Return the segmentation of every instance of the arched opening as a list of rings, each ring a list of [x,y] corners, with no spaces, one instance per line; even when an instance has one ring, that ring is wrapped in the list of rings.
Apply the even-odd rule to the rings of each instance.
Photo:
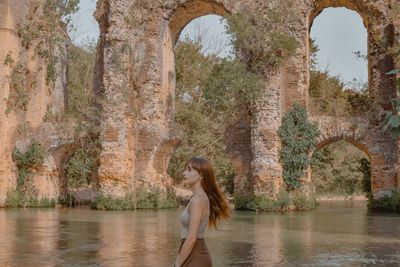
[[[96,176],[99,163],[100,151],[99,121],[98,102],[99,97],[96,92],[95,84],[96,80],[95,78],[97,45],[99,37],[99,26],[93,15],[96,9],[96,1],[92,0],[79,1],[79,10],[71,17],[71,26],[68,32],[70,37],[70,41],[67,45],[67,63],[65,99],[65,112],[64,117],[72,121],[76,131],[77,137],[73,145],[63,146],[55,152],[56,162],[60,171],[60,197],[68,205],[83,204],[87,204],[94,200],[96,194],[97,178]]]
[[[378,127],[386,112],[392,109],[391,99],[397,95],[394,75],[387,75],[387,73],[394,69],[394,59],[389,49],[394,45],[394,36],[393,25],[388,17],[381,12],[376,6],[364,1],[354,1],[324,0],[317,3],[309,15],[309,25],[310,29],[316,21],[315,18],[325,10],[331,7],[344,7],[358,13],[359,19],[358,25],[363,24],[367,32],[367,52],[357,54],[368,61],[368,84],[361,94],[359,90],[343,90],[345,83],[328,75],[321,75],[324,81],[336,88],[332,94],[325,96],[321,93],[323,86],[315,86],[315,80],[310,79],[309,100],[309,111],[317,119],[323,119],[323,115],[335,120],[339,117],[344,117],[350,121],[354,119],[368,120],[371,124],[371,128]],[[381,131],[376,131],[373,135],[369,135],[370,131],[366,132],[360,129],[364,127],[360,124],[350,130],[354,134],[358,134],[359,130],[365,133],[357,139],[364,138],[373,152],[370,157],[372,162],[372,190],[375,198],[390,193],[396,186],[396,181],[397,174],[394,167],[381,167],[387,164],[391,166],[395,164],[397,156],[396,141]],[[389,163],[386,155],[392,155],[393,161]],[[310,51],[314,48],[310,40]],[[351,23],[347,23],[346,27],[352,27]],[[325,32],[332,32],[328,27]],[[349,57],[355,57],[353,52]],[[381,114],[376,116],[370,114]]]
[[[225,152],[225,131],[228,126],[223,108],[231,108],[229,103],[224,103],[224,86],[217,84],[226,80],[222,75],[233,63],[230,57],[229,36],[225,34],[223,17],[215,15],[206,15],[193,20],[182,30],[174,48],[175,70],[176,75],[175,96],[175,109],[174,128],[181,140],[170,160],[167,173],[172,177],[176,184],[180,184],[186,160],[193,156],[201,156],[207,158],[213,163],[218,181],[226,193],[233,194],[233,181],[234,173],[232,165]]]
[[[349,140],[338,138],[332,138],[322,141],[317,147],[312,156],[311,165],[311,181],[314,193],[320,196],[356,196],[371,195],[371,170],[370,155],[363,145],[353,140]]]
[[[227,129],[239,120],[240,111],[237,105],[240,101],[240,87],[252,77],[243,65],[237,61],[230,43],[231,38],[226,32],[226,22],[223,15],[228,13],[222,6],[208,2],[200,2],[196,4],[192,3],[177,10],[170,22],[169,27],[164,31],[163,88],[169,92],[173,99],[171,104],[173,109],[171,121],[172,127],[181,139],[180,143],[176,148],[168,163],[168,173],[174,180],[179,185],[186,160],[193,156],[202,156],[208,158],[213,164],[216,172],[216,176],[225,193],[232,195],[234,191],[234,176],[237,172],[238,166],[243,166],[243,162],[237,159],[233,160],[228,147],[229,134]],[[237,183],[237,174],[235,180],[235,186]],[[240,76],[241,82],[237,81]]]
[[[322,115],[346,117],[355,116],[365,116],[370,108],[370,96],[368,88],[369,72],[368,61],[369,45],[365,19],[360,16],[358,12],[351,10],[352,9],[357,10],[356,6],[350,6],[351,9],[340,7],[320,7],[317,12],[311,13],[310,36],[309,41],[310,57],[310,67],[309,108],[311,115],[318,116]]]

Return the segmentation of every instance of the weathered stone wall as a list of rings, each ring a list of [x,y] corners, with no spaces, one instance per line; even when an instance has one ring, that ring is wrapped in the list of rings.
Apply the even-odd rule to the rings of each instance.
[[[334,142],[341,140],[345,140],[352,144],[368,155],[371,165],[371,188],[376,198],[386,194],[390,194],[391,190],[395,189],[397,184],[397,164],[398,160],[396,152],[396,146],[390,147],[394,145],[388,142],[386,143],[380,140],[391,140],[391,133],[382,133],[380,129],[373,129],[370,124],[370,120],[366,117],[357,117],[349,118],[343,117],[315,116],[310,119],[318,124],[321,134],[318,139],[318,143],[316,149],[319,149]]]
[[[46,65],[40,57],[33,58],[33,49],[26,50],[21,45],[21,41],[17,34],[18,24],[24,24],[28,15],[32,13],[33,1],[23,0],[16,1],[0,0],[0,116],[0,206],[3,206],[8,192],[16,188],[17,171],[12,158],[12,152],[15,147],[24,152],[28,149],[33,140],[39,142],[48,153],[42,168],[34,171],[31,177],[25,183],[36,193],[36,197],[40,198],[44,197],[58,199],[59,193],[59,170],[57,166],[57,156],[53,156],[53,152],[66,142],[71,142],[70,138],[73,134],[71,127],[67,126],[63,129],[43,120],[48,111],[53,114],[61,113],[64,108],[65,76],[65,66],[61,65],[62,60],[56,65],[57,77],[54,86],[46,86]],[[22,63],[24,72],[20,73],[24,88],[28,95],[26,110],[8,106],[7,101],[13,89],[10,86],[11,74],[17,63]],[[14,63],[5,64],[7,55],[13,59]],[[60,49],[57,53],[62,59],[65,52]]]
[[[15,176],[13,170],[13,166],[11,158],[11,152],[12,148],[11,139],[13,133],[13,129],[15,129],[17,120],[14,116],[5,116],[5,112],[7,108],[4,100],[8,97],[9,86],[7,81],[7,77],[10,73],[10,69],[3,64],[6,58],[6,55],[11,51],[12,55],[17,55],[20,48],[19,41],[15,31],[11,29],[15,29],[16,19],[11,17],[8,1],[0,1],[0,41],[0,80],[1,84],[0,97],[1,101],[0,102],[0,201],[4,202],[8,190],[14,184]],[[18,8],[22,15],[27,12],[26,4],[20,1]]]
[[[174,130],[175,96],[175,77],[174,46],[183,27],[193,19],[208,14],[225,15],[241,11],[246,7],[254,12],[263,12],[272,6],[279,4],[278,0],[265,1],[191,0],[98,0],[95,17],[99,23],[101,32],[97,52],[95,79],[95,91],[102,99],[102,113],[101,134],[102,150],[98,174],[101,192],[115,197],[122,196],[138,187],[165,187],[173,184],[167,173],[169,158],[180,141]],[[321,135],[320,146],[339,139],[349,140],[365,151],[370,157],[372,165],[372,188],[376,197],[385,194],[392,189],[400,188],[398,163],[400,147],[390,134],[382,132],[382,116],[390,107],[390,98],[396,95],[394,78],[384,74],[395,66],[393,59],[384,52],[386,48],[400,39],[400,18],[390,16],[392,9],[398,6],[399,0],[294,0],[298,15],[290,20],[290,32],[299,43],[295,55],[283,62],[276,72],[265,77],[265,92],[258,101],[252,117],[232,127],[233,132],[227,134],[228,153],[237,172],[236,187],[237,193],[250,193],[276,195],[283,186],[282,169],[279,156],[281,146],[277,132],[283,115],[295,102],[308,106],[309,66],[309,31],[314,18],[326,7],[346,7],[359,13],[368,32],[369,87],[374,109],[373,117],[367,119],[313,118],[320,122]],[[47,169],[40,172],[42,183],[50,185],[42,195],[57,196],[62,176],[63,164],[73,143],[72,133],[58,125],[42,121],[47,109],[55,113],[63,110],[65,86],[65,73],[62,65],[58,65],[58,78],[54,88],[46,87],[43,62],[37,59],[29,62],[29,70],[38,77],[38,86],[31,92],[27,111],[22,113],[12,111],[6,114],[6,103],[0,100],[0,204],[4,204],[5,194],[15,186],[16,177],[11,155],[14,146],[25,150],[33,138],[40,141],[50,153],[45,165]],[[30,7],[28,0],[10,1],[0,0],[0,63],[4,61],[10,50],[15,58],[29,54],[29,50],[23,53],[16,31],[16,23],[24,21]],[[0,64],[1,88],[0,99],[8,98],[10,88],[6,80],[11,71],[10,67]],[[383,45],[378,40],[388,40]]]
[[[161,2],[149,1],[103,0],[98,3],[97,18],[101,26],[102,38],[100,54],[104,63],[104,91],[105,101],[102,128],[103,149],[99,174],[103,191],[113,195],[120,196],[140,185],[166,185],[172,183],[166,172],[170,156],[179,140],[175,135],[173,121],[174,115],[175,79],[173,47],[183,27],[193,19],[208,14],[224,15],[242,10],[244,6],[253,8],[254,12],[261,12],[280,1],[262,1],[172,0]],[[236,184],[245,184],[242,178],[248,176],[251,181],[253,192],[275,195],[283,185],[282,170],[279,158],[280,144],[277,132],[283,113],[289,109],[294,102],[308,105],[309,68],[309,31],[314,18],[325,8],[342,6],[357,11],[362,18],[369,35],[369,85],[376,116],[367,124],[360,124],[356,127],[369,127],[365,137],[360,137],[366,145],[373,164],[373,192],[379,195],[397,187],[396,179],[398,155],[396,143],[389,134],[380,132],[383,112],[389,108],[390,98],[395,95],[394,79],[384,74],[394,67],[392,59],[383,52],[385,48],[378,44],[378,39],[385,39],[393,43],[394,34],[398,32],[398,19],[394,28],[388,14],[396,1],[345,0],[303,1],[295,1],[300,20],[292,19],[290,30],[299,43],[296,54],[283,63],[277,73],[265,78],[265,93],[259,101],[250,124],[250,140],[239,136],[235,144],[237,148],[229,151],[232,155],[251,152],[251,156],[243,156],[252,163],[244,165],[245,160],[231,157],[239,175]]]

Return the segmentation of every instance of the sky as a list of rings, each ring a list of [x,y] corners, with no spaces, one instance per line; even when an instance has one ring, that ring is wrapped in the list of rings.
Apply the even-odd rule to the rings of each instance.
[[[80,0],[79,10],[72,18],[72,22],[74,26],[75,30],[74,32],[70,32],[69,34],[74,44],[80,44],[86,40],[91,39],[98,40],[99,34],[99,27],[97,22],[93,16],[93,14],[96,8],[96,0]]]
[[[360,16],[355,12],[345,8],[326,8],[320,15],[315,18],[310,32],[311,38],[315,39],[320,50],[317,54],[317,68],[321,70],[327,69],[331,75],[340,77],[343,82],[350,83],[354,77],[359,81],[364,82],[368,82],[368,71],[367,62],[356,58],[353,52],[360,51],[365,55],[367,52],[367,33]],[[187,36],[192,39],[200,33],[205,33],[204,53],[216,53],[221,56],[229,56],[233,50],[230,44],[230,37],[225,32],[224,23],[219,16],[209,15],[194,20],[185,27],[180,36],[180,40]],[[78,45],[88,39],[98,40],[99,30],[98,25],[93,16],[96,6],[96,0],[80,0],[80,11],[73,16],[73,21],[76,31],[70,33],[73,42]]]
[[[353,52],[359,51],[363,54],[367,54],[367,33],[360,16],[355,12],[345,8],[327,8],[318,16],[314,20],[310,34],[312,39],[315,39],[320,50],[317,55],[318,68],[322,70],[327,68],[332,75],[339,75],[345,81],[350,81],[354,78],[364,82],[368,81],[368,65],[366,61],[357,59]]]

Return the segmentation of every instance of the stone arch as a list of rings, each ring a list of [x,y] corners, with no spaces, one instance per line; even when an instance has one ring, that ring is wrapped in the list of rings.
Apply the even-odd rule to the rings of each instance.
[[[339,118],[341,125],[339,128],[331,128],[331,131],[338,131],[338,134],[324,137],[320,140],[320,146],[331,142],[334,140],[346,140],[355,145],[363,151],[367,151],[370,158],[371,166],[371,187],[374,198],[378,198],[391,192],[398,187],[397,169],[398,153],[396,149],[398,143],[388,134],[382,132],[380,122],[385,111],[391,108],[390,100],[396,95],[396,89],[395,80],[393,76],[386,75],[386,73],[394,68],[394,58],[385,51],[394,43],[394,37],[395,33],[393,23],[389,18],[387,6],[381,5],[376,5],[372,2],[360,0],[323,0],[321,1],[311,1],[313,5],[307,16],[307,24],[308,28],[307,37],[307,42],[309,42],[309,35],[312,24],[316,16],[321,13],[323,9],[330,7],[344,7],[349,9],[358,13],[362,19],[368,35],[368,91],[371,101],[372,108],[377,115],[375,118],[347,118],[348,122]],[[319,121],[330,120],[332,121],[323,127],[323,128],[332,123],[338,124],[339,122],[333,122],[334,118],[328,119],[320,116]],[[352,129],[349,133],[341,132],[340,129],[344,124],[348,130]],[[387,40],[383,45],[379,40]],[[359,123],[354,123],[358,119]],[[350,133],[354,131],[354,136]]]
[[[357,117],[351,118],[343,118],[324,116],[311,117],[311,120],[317,123],[320,131],[320,135],[317,139],[316,151],[321,148],[336,141],[344,140],[352,144],[368,155],[371,165],[371,190],[375,198],[379,198],[384,195],[388,194],[397,187],[397,179],[396,172],[393,168],[392,162],[397,161],[397,156],[393,157],[389,150],[394,148],[389,146],[389,143],[383,142],[384,138],[390,138],[390,132],[386,135],[380,134],[382,129],[374,129],[368,118]],[[306,180],[310,181],[310,176]]]
[[[179,35],[188,23],[197,18],[208,15],[214,15],[223,16],[230,13],[223,3],[219,1],[195,0],[191,0],[178,6],[170,15],[162,27],[162,38],[163,42],[162,51],[162,75],[161,79],[162,83],[162,89],[168,96],[168,100],[166,98],[169,129],[174,131],[172,126],[175,115],[175,55],[174,48],[179,38]],[[155,169],[160,173],[166,172],[168,167],[169,161],[174,149],[179,143],[178,137],[174,133],[170,133],[171,138],[160,144],[155,154],[154,163]]]
[[[367,145],[361,140],[360,141],[354,133],[355,132],[350,132],[344,129],[340,129],[338,130],[333,132],[327,136],[325,134],[324,136],[317,139],[318,144],[317,142],[316,148],[313,153],[318,150],[326,146],[339,141],[346,141],[351,144],[353,145],[362,151],[370,157],[369,149]]]
[[[317,1],[313,0],[313,7],[309,12],[307,18],[308,31],[307,32],[307,43],[309,48],[309,34],[314,20],[325,8],[334,7],[343,7],[353,11],[357,12],[362,19],[363,23],[368,35],[368,50],[367,54],[368,58],[368,91],[373,101],[376,109],[379,105],[384,110],[390,110],[390,99],[396,95],[396,88],[394,76],[385,75],[389,71],[395,68],[394,58],[384,51],[394,44],[394,37],[395,33],[393,24],[389,20],[385,7],[379,7],[367,1],[359,0],[327,0]],[[375,38],[387,40],[385,48]]]
[[[355,147],[359,150],[366,154],[369,161],[371,165],[370,177],[371,183],[371,191],[376,194],[374,186],[378,181],[378,177],[373,175],[372,165],[377,165],[376,158],[377,157],[371,156],[369,146],[362,141],[364,140],[357,140],[354,135],[345,131],[339,131],[323,138],[319,138],[317,145],[315,149],[312,153],[310,159],[314,153],[323,148],[331,144],[341,141],[345,141]],[[312,172],[311,167],[309,169],[308,183],[311,189],[312,187]]]
[[[175,110],[174,106],[175,86],[175,73],[174,50],[175,45],[183,28],[191,21],[197,18],[207,15],[216,15],[223,16],[229,13],[223,4],[217,1],[192,0],[178,6],[175,10],[169,17],[164,25],[162,30],[163,40],[163,49],[162,53],[163,57],[162,64],[162,85],[163,89],[168,91],[170,95],[172,110]]]
[[[183,28],[191,21],[197,18],[207,15],[216,15],[223,16],[229,13],[223,4],[217,1],[191,0],[179,6],[171,16],[169,20],[169,31],[171,35],[171,39],[174,46],[175,45]]]
[[[369,147],[366,143],[366,136],[368,136],[368,131],[370,126],[367,118],[358,117],[348,118],[341,117],[319,116],[309,118],[314,122],[317,123],[320,133],[319,137],[317,139],[317,144],[316,148],[318,149],[333,142],[341,140],[345,140],[355,145],[368,154]]]
[[[324,0],[320,1],[314,1],[314,7],[308,15],[308,29],[310,32],[314,19],[325,9],[331,7],[333,8],[338,7],[343,7],[354,11],[359,14],[363,21],[364,27],[368,30],[370,23],[370,19],[369,15],[371,12],[376,16],[382,16],[381,12],[377,10],[371,10],[371,7],[367,6],[366,1],[358,0],[354,1],[350,0]]]
[[[346,141],[353,145],[366,154],[369,158],[372,164],[373,153],[371,153],[372,148],[371,146],[371,142],[368,138],[369,121],[365,118],[335,118],[327,116],[313,117],[311,119],[315,122],[317,122],[320,131],[320,135],[317,138],[317,144],[315,149],[312,153],[328,145],[338,141]]]
[[[103,48],[98,54],[103,66],[101,74],[105,98],[103,106],[105,111],[102,120],[102,153],[99,174],[102,192],[115,196],[122,196],[138,184],[161,184],[169,180],[165,170],[175,143],[173,127],[175,87],[174,45],[183,27],[191,20],[197,17],[209,14],[223,15],[243,10],[245,6],[262,13],[269,8],[269,4],[280,4],[278,1],[185,0],[156,1],[151,5],[140,7],[132,3],[135,12],[131,12],[123,0],[107,1],[99,1],[97,16],[101,26]],[[358,12],[363,18],[368,31],[382,37],[394,30],[389,27],[390,22],[387,16],[389,5],[386,1],[348,0],[308,0],[296,2],[296,10],[301,16],[301,21],[294,20],[292,25],[294,33],[300,44],[298,51],[289,61],[286,66],[265,85],[266,95],[263,100],[269,107],[255,111],[249,127],[239,125],[237,129],[246,133],[250,136],[247,140],[251,146],[249,158],[251,168],[248,182],[252,184],[255,193],[273,194],[279,190],[282,179],[282,169],[279,160],[279,141],[276,131],[279,126],[282,113],[294,103],[307,103],[307,30],[314,18],[326,7],[342,6]],[[398,153],[394,142],[390,136],[381,132],[377,121],[368,125],[368,134],[361,139],[367,146],[371,155],[380,161],[374,175],[379,178],[381,183],[376,192],[386,192],[396,187],[394,175],[397,175]],[[376,42],[370,46],[370,67],[374,76],[370,76],[370,88],[377,93],[373,104],[382,112],[382,104],[390,104],[391,95],[386,93],[390,81],[385,76],[386,69],[392,65]],[[120,53],[124,71],[116,71],[112,56],[127,44],[131,44],[133,49]],[[132,27],[131,23],[127,24],[126,17],[140,20],[140,27]],[[116,100],[122,99],[122,106],[115,106]],[[363,126],[358,124],[354,131],[360,131]],[[125,97],[126,91],[131,89],[132,94]],[[397,32],[398,22],[393,22]]]

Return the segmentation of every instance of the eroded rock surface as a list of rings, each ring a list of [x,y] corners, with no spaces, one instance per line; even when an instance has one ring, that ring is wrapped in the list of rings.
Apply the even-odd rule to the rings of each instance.
[[[95,15],[101,30],[97,53],[95,77],[95,91],[103,96],[101,131],[101,142],[102,150],[98,172],[99,192],[118,198],[142,186],[165,188],[172,185],[172,180],[167,174],[169,159],[180,140],[174,130],[175,88],[174,45],[183,27],[193,19],[208,14],[226,15],[240,11],[245,7],[256,12],[262,12],[280,1],[177,0],[155,1],[123,0],[99,0]],[[367,118],[343,120],[332,118],[313,118],[320,123],[322,134],[320,146],[335,140],[349,140],[370,155],[372,166],[372,189],[375,196],[381,196],[393,189],[400,189],[398,143],[388,134],[381,131],[382,114],[390,108],[390,98],[395,95],[394,78],[384,74],[394,68],[393,58],[389,57],[377,40],[386,39],[390,44],[400,41],[400,20],[393,11],[399,4],[398,0],[294,0],[299,19],[292,22],[290,29],[299,44],[295,55],[284,62],[273,76],[265,78],[265,90],[252,117],[245,122],[234,126],[234,133],[229,135],[227,151],[237,174],[235,182],[236,192],[276,195],[283,186],[282,169],[279,156],[281,144],[277,132],[283,115],[295,102],[308,106],[309,66],[309,30],[314,19],[324,8],[341,6],[354,10],[359,13],[368,32],[369,88],[376,116],[372,119]],[[0,204],[4,204],[6,195],[16,184],[16,171],[11,156],[13,148],[19,144],[26,147],[33,138],[42,141],[51,152],[43,171],[37,173],[35,184],[41,195],[49,197],[59,195],[62,174],[63,162],[73,148],[73,133],[58,131],[52,135],[50,126],[43,119],[48,109],[54,112],[63,111],[64,83],[65,74],[60,67],[55,87],[48,87],[44,81],[43,62],[38,59],[28,63],[29,73],[34,73],[37,78],[37,86],[29,92],[30,98],[25,112],[20,113],[7,109],[6,101],[0,101]],[[0,62],[4,62],[8,54],[18,59],[22,50],[17,32],[17,23],[23,23],[30,10],[30,1],[24,0],[12,1],[0,0]],[[1,89],[0,100],[7,99],[10,93],[10,85],[6,81],[12,70],[10,66],[0,64]]]

